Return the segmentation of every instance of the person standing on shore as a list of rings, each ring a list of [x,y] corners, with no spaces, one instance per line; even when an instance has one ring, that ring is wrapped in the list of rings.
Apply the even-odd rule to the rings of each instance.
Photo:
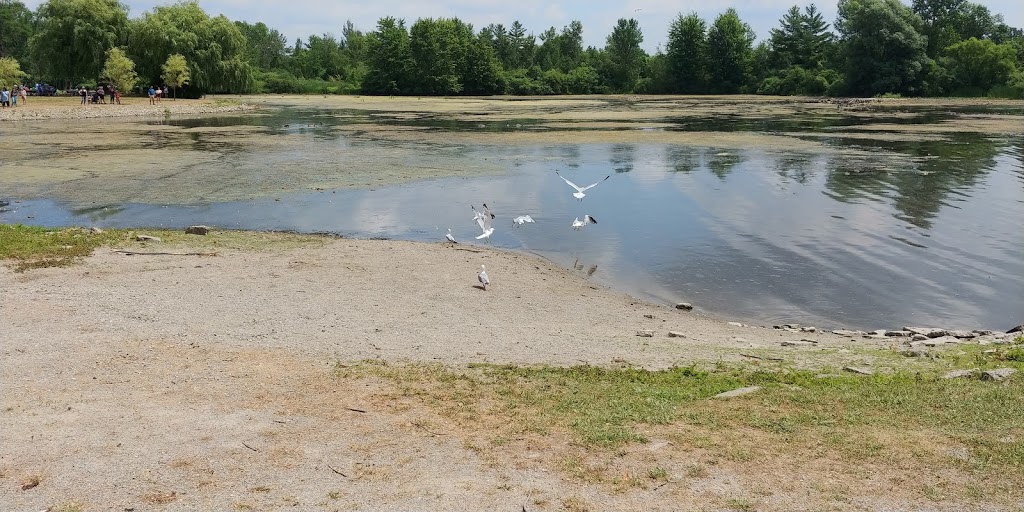
[[[86,105],[87,101],[87,95],[88,93],[84,86],[80,86],[79,93],[79,94],[81,98],[81,105]]]
[[[23,105],[27,105],[27,92],[28,88],[26,86],[22,86],[20,91],[21,93],[21,98]]]
[[[111,96],[111,104],[114,104],[115,100],[118,105],[122,104],[120,100],[121,96],[119,90],[111,84],[110,88]]]
[[[149,104],[151,105],[155,105],[155,91],[153,86],[150,86],[149,90],[148,91]]]
[[[0,92],[0,107],[9,107],[10,105],[9,96],[9,92],[5,86]]]

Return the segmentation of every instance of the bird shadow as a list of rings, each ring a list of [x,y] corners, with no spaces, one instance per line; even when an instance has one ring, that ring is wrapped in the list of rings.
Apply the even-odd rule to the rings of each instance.
[[[480,285],[473,285],[473,288],[480,289],[478,290],[486,291],[486,289],[484,286]]]

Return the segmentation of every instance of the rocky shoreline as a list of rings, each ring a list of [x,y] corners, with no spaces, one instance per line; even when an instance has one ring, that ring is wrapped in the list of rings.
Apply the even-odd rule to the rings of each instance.
[[[30,101],[27,105],[0,110],[0,121],[24,121],[58,119],[130,118],[145,117],[163,117],[169,115],[183,115],[216,114],[249,111],[257,109],[255,105],[242,103],[238,104],[216,104],[204,101],[200,102],[193,100],[163,101],[155,105],[147,105],[143,99],[135,99],[130,103],[119,105],[77,105],[77,99],[68,99],[68,103],[55,105],[51,102],[35,105]]]

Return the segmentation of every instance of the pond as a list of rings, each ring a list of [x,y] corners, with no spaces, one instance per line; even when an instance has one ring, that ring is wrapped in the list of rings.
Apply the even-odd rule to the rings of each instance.
[[[116,156],[91,155],[42,135],[55,127],[39,123],[18,137],[0,125],[0,140],[10,134],[16,150],[0,160],[0,222],[53,226],[170,227],[204,224],[233,229],[286,230],[441,242],[448,227],[460,241],[537,253],[595,281],[659,303],[691,302],[700,310],[723,318],[761,324],[787,323],[867,329],[912,325],[1004,329],[1021,322],[1024,303],[1024,142],[1021,137],[954,129],[904,130],[908,124],[935,126],[977,113],[946,109],[821,116],[796,114],[758,118],[665,116],[656,122],[590,124],[556,123],[526,117],[511,120],[281,105],[248,116],[113,123],[105,128],[120,136],[99,149]],[[491,241],[480,242],[470,206],[484,203],[496,213]],[[554,171],[581,185],[608,178],[577,201]],[[599,221],[575,232],[570,223],[588,214]],[[517,228],[510,219],[527,213],[537,221]]]

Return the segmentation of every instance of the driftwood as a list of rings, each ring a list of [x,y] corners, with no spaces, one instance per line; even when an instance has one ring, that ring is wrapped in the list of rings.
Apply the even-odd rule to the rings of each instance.
[[[218,252],[189,252],[185,253],[165,252],[142,252],[122,250],[115,250],[114,252],[131,256],[136,255],[144,255],[149,256],[156,255],[179,256],[217,256]]]
[[[255,452],[258,452],[259,450],[247,444],[246,442],[242,441],[242,445],[251,450]]]
[[[349,407],[344,407],[344,409],[355,412],[361,413],[365,413],[368,411],[361,409]]]
[[[326,466],[333,472],[337,474],[346,478],[349,476],[334,467],[330,465]]]

